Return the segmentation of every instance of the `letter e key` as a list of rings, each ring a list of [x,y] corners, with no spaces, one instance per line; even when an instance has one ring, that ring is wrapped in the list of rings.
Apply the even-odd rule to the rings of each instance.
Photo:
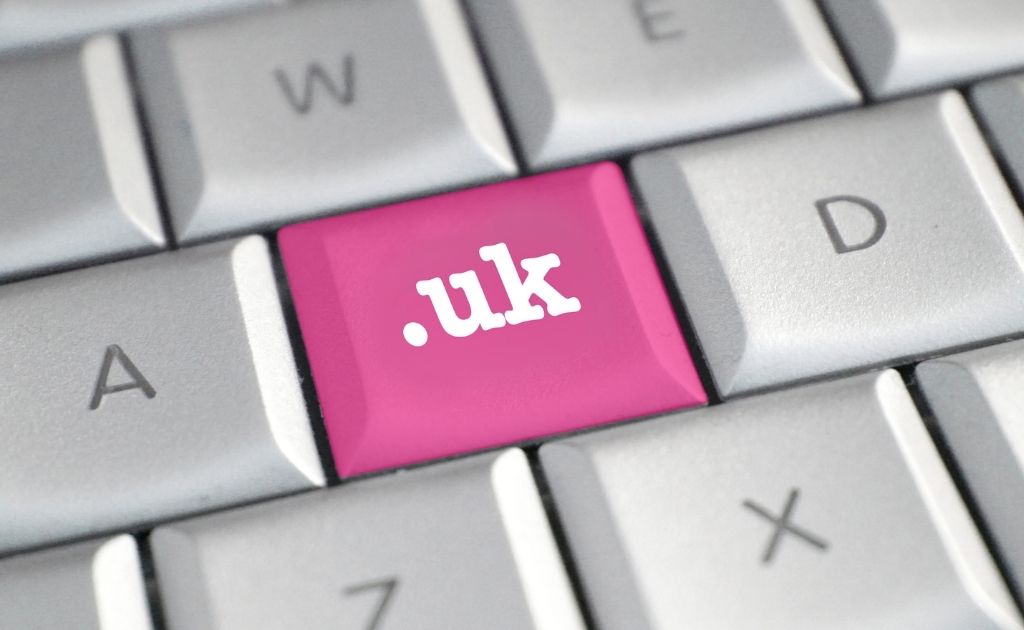
[[[684,35],[684,31],[676,24],[676,12],[667,6],[669,3],[665,0],[633,0],[633,9],[646,39],[650,42],[655,42],[680,38]]]

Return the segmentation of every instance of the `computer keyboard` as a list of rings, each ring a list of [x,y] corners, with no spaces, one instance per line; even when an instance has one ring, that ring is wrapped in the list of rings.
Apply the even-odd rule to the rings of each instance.
[[[0,583],[0,630],[519,629],[1023,629],[1024,543],[1024,73],[1024,0],[187,0],[0,0]]]

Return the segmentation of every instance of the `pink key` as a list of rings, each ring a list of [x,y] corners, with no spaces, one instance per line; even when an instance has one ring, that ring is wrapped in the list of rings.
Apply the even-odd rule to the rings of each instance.
[[[703,403],[707,400],[665,293],[622,174],[614,164],[602,163],[295,225],[280,231],[279,241],[337,469],[345,477]]]

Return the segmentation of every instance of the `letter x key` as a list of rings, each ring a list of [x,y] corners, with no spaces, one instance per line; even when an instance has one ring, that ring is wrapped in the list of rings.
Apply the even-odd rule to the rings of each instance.
[[[777,517],[759,505],[748,499],[743,501],[742,505],[774,524],[775,528],[762,557],[762,564],[769,565],[775,556],[784,534],[791,533],[811,545],[822,551],[827,551],[829,544],[824,540],[796,525],[791,521],[799,495],[799,488],[792,488],[790,492],[781,515]]]

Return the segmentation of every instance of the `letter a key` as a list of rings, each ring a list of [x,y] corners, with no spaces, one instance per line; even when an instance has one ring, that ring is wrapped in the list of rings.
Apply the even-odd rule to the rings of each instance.
[[[90,409],[95,410],[99,408],[105,395],[135,389],[141,390],[146,397],[151,399],[156,396],[156,391],[146,378],[117,344],[108,346],[105,353],[90,405]],[[111,368],[115,359],[130,377],[130,381],[114,385],[110,385],[108,381]]]

